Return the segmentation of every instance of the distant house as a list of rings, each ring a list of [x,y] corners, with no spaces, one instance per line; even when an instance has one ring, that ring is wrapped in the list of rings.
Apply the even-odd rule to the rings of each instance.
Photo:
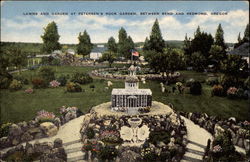
[[[246,60],[249,66],[249,42],[246,42],[244,43],[238,47],[228,52],[227,54],[232,55],[238,55],[242,56],[242,59]]]
[[[104,52],[108,49],[105,47],[103,46],[105,45],[97,45],[97,46],[93,48],[90,54],[90,59],[97,60],[102,56],[103,52]]]

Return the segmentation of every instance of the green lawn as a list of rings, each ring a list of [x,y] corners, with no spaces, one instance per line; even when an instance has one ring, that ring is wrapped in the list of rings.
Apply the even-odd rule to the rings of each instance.
[[[75,93],[70,93],[65,91],[65,87],[41,89],[35,89],[35,94],[25,94],[24,91],[27,88],[32,86],[30,85],[26,85],[20,90],[15,92],[11,92],[8,90],[1,90],[1,104],[0,102],[1,110],[1,122],[17,122],[25,120],[27,121],[35,117],[37,111],[43,109],[54,112],[58,115],[58,108],[64,105],[69,106],[76,106],[86,113],[91,107],[101,103],[110,101],[111,89],[107,91],[104,90],[107,85],[107,81],[95,78],[93,83],[82,86],[85,92]],[[140,88],[150,88],[153,92],[153,100],[159,101],[165,103],[172,103],[175,110],[190,112],[205,112],[211,115],[216,115],[227,118],[233,116],[237,117],[239,119],[243,120],[248,118],[247,114],[249,114],[248,109],[249,102],[246,100],[230,100],[224,97],[211,97],[211,87],[203,84],[203,94],[200,96],[195,96],[188,94],[178,94],[178,91],[174,94],[170,93],[170,94],[160,92],[160,86],[159,82],[153,81],[148,81],[144,86],[141,82],[140,84]],[[63,66],[61,67],[53,67],[58,77],[61,74],[71,74],[75,71],[81,71],[88,72],[94,69],[93,67],[77,67]],[[201,73],[182,71],[184,78],[206,79],[206,74]],[[36,75],[36,70],[32,71],[26,71],[21,74],[30,79],[31,78]],[[124,87],[124,81],[111,81],[114,83],[113,87]],[[93,92],[89,87],[92,84],[94,84],[96,88]],[[170,85],[168,88],[171,89]]]

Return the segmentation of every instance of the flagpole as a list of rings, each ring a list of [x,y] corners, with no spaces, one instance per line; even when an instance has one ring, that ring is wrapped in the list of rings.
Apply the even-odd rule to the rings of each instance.
[[[131,52],[131,66],[133,63],[133,52]]]

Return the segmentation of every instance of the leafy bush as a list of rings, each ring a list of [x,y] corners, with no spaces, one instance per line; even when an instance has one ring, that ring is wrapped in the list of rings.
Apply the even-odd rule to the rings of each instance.
[[[0,89],[5,89],[9,88],[10,82],[11,84],[12,79],[5,76],[0,75]]]
[[[80,85],[80,84],[72,82],[68,82],[66,85],[66,90],[69,92],[81,92],[82,90],[81,86]]]
[[[21,81],[22,84],[27,84],[25,85],[29,84],[29,83],[28,79],[20,75],[17,75],[12,78],[15,79],[19,81]]]
[[[193,82],[194,82],[196,81],[192,78],[186,81],[186,87],[190,87]]]
[[[202,90],[202,86],[200,82],[198,81],[196,81],[192,83],[190,87],[190,93],[194,95],[201,95]]]
[[[153,143],[155,146],[157,143],[157,142],[161,141],[165,143],[166,144],[168,144],[170,141],[170,134],[168,132],[162,131],[151,131],[149,135],[149,142]]]
[[[42,111],[37,112],[36,120],[41,123],[46,122],[53,122],[55,118],[55,116],[53,112],[49,112],[44,110],[40,110]]]
[[[65,86],[67,82],[67,76],[63,75],[59,76],[57,79],[57,81],[60,82],[60,86]]]
[[[36,78],[32,79],[33,88],[38,88],[36,89],[40,88],[44,88],[48,87],[48,85],[45,81],[44,79],[40,78]]]
[[[240,98],[247,98],[247,96],[245,96],[244,91],[242,88],[238,88],[237,92],[236,93],[237,97]]]
[[[110,130],[110,131],[108,130],[106,130],[102,132],[101,135],[101,139],[103,142],[110,143],[119,143],[121,141],[120,137],[119,132]]]
[[[211,159],[213,161],[242,161],[240,154],[235,151],[235,148],[232,142],[232,140],[231,133],[227,131],[221,134],[216,137],[215,138],[212,145],[212,149],[210,153]]]
[[[212,89],[212,95],[219,96],[223,96],[223,87],[220,85],[214,85]]]
[[[42,67],[39,71],[38,73],[41,78],[42,78],[48,85],[50,81],[55,80],[55,73],[53,69],[49,67]]]
[[[214,86],[212,85],[217,85],[219,82],[217,77],[209,77],[206,81],[207,85]]]
[[[88,128],[86,131],[87,138],[90,139],[94,138],[95,134],[93,128]]]
[[[0,128],[0,138],[3,137],[4,137],[8,136],[9,132],[9,129],[12,124],[13,123],[4,123],[6,124],[2,124]]]
[[[91,77],[86,73],[75,72],[72,77],[71,80],[71,82],[82,84],[85,84],[93,82],[93,78]]]
[[[227,91],[230,87],[234,87],[238,85],[237,84],[235,78],[224,75],[219,78],[219,82],[222,86],[224,90],[225,94]]]
[[[98,157],[102,160],[113,160],[118,154],[118,152],[116,148],[110,146],[106,146],[101,148],[99,154],[98,152]]]
[[[150,148],[143,148],[141,151],[141,156],[142,156],[144,161],[148,161],[148,162],[152,161],[156,161],[158,157],[157,155],[152,148],[148,147]]]
[[[21,89],[22,88],[22,84],[21,81],[19,81],[15,79],[10,83],[9,89],[14,91],[17,90]]]

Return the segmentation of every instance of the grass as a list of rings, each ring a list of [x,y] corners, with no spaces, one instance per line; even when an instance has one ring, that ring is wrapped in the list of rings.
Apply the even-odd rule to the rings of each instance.
[[[1,123],[10,122],[17,122],[25,120],[28,121],[36,116],[36,112],[42,109],[53,112],[58,115],[59,109],[62,105],[69,106],[75,106],[86,112],[92,107],[101,103],[110,101],[111,89],[107,91],[104,90],[107,85],[107,81],[95,78],[93,83],[82,85],[85,92],[75,93],[70,93],[65,91],[65,87],[41,89],[35,89],[35,94],[25,94],[24,90],[33,85],[25,85],[20,91],[11,92],[8,90],[1,90],[0,94],[1,100],[0,107],[1,105]],[[190,94],[178,94],[178,92],[169,94],[160,92],[160,82],[152,81],[149,81],[145,84],[140,83],[140,88],[150,88],[153,93],[153,100],[162,102],[166,104],[171,103],[174,105],[174,109],[176,110],[188,112],[204,112],[210,115],[215,115],[227,118],[233,116],[241,120],[245,120],[248,119],[249,110],[248,109],[249,102],[246,100],[231,100],[224,97],[211,97],[211,87],[203,84],[203,94],[199,96],[194,96]],[[80,67],[63,66],[59,67],[52,67],[56,72],[56,76],[63,74],[72,74],[72,72],[77,71],[88,72],[94,69],[94,67]],[[184,79],[193,78],[202,80],[206,79],[206,75],[202,73],[198,73],[189,71],[182,71],[183,77]],[[29,79],[36,75],[37,70],[32,71],[26,71],[21,74]],[[120,88],[124,87],[124,81],[112,81],[115,88]],[[96,85],[93,92],[89,85]],[[172,86],[168,86],[169,91]]]

